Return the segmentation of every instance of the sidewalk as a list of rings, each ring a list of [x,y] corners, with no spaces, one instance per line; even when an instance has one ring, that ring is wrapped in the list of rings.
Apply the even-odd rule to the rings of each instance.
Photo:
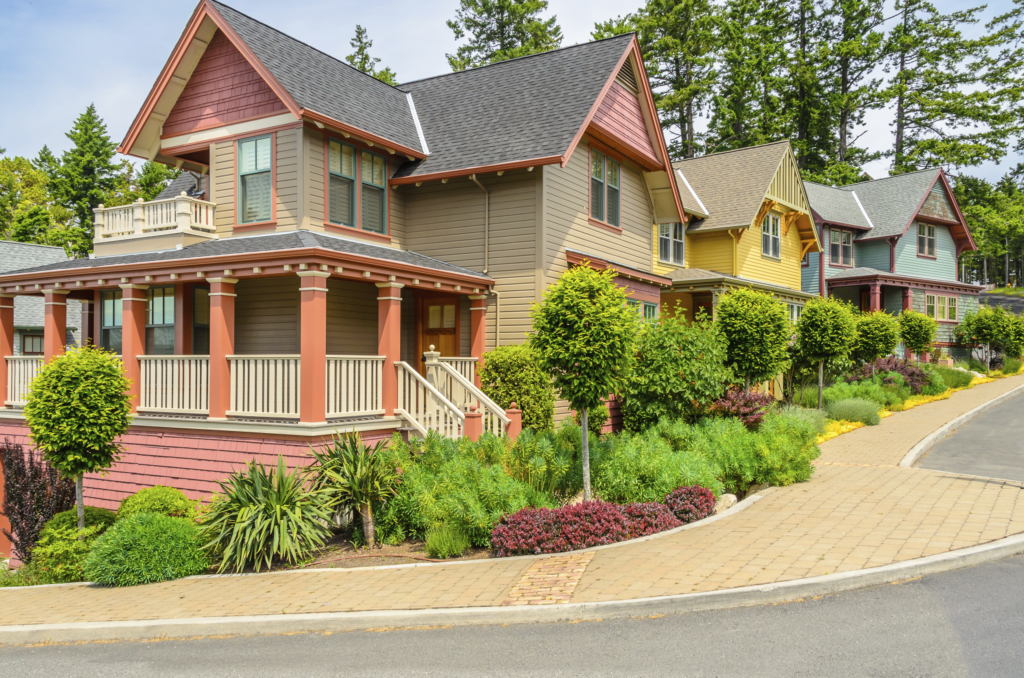
[[[1024,532],[1024,484],[963,477],[922,469],[897,467],[906,452],[928,434],[950,420],[1022,384],[1023,376],[1004,379],[953,394],[952,398],[892,415],[878,426],[861,428],[825,443],[812,480],[785,488],[774,488],[745,510],[712,523],[661,537],[583,553],[380,568],[278,572],[269,574],[194,578],[135,588],[107,589],[82,585],[0,589],[0,626],[16,625],[383,610],[401,610],[611,601],[726,589],[876,567],[972,546]]]

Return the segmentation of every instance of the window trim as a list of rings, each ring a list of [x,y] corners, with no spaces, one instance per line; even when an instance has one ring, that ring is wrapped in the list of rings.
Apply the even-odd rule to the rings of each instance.
[[[811,252],[807,251],[804,255],[801,260],[801,267],[806,268],[810,266],[810,256]]]
[[[117,289],[100,289],[98,315],[99,335],[97,339],[100,347],[105,350],[114,351],[112,347],[107,346],[104,340],[104,330],[121,329],[123,333],[123,290]],[[104,306],[108,294],[112,302],[112,324],[106,324],[104,320]],[[116,323],[119,308],[122,313],[122,320],[120,324]],[[123,345],[123,334],[122,335],[122,347]]]
[[[356,189],[357,185],[361,185],[359,174],[360,149],[354,145],[325,135],[324,154],[325,165],[324,186],[324,197],[325,211],[324,220],[325,226],[329,225],[338,227],[357,228],[359,219],[359,193]],[[350,205],[350,225],[343,222],[333,222],[330,218],[330,178],[333,175],[352,180],[352,195]],[[347,147],[353,150],[353,176],[349,177],[341,173],[333,173],[330,168],[330,143],[338,143],[343,149]]]
[[[146,321],[144,327],[144,354],[149,355],[161,355],[159,354],[150,354],[149,334],[148,330],[159,328],[176,328],[176,324],[177,307],[179,303],[176,285],[157,285],[149,287],[146,291]],[[170,289],[172,302],[171,307],[172,312],[170,322],[164,317],[165,322],[158,324],[151,322],[153,313],[153,309],[152,305],[154,293],[156,289],[162,289],[164,292],[161,298],[166,301],[167,297],[166,291]],[[171,345],[172,353],[162,355],[173,355],[177,348],[175,340]]]
[[[37,331],[24,331],[20,333],[21,345],[21,351],[20,355],[24,356],[35,355],[43,356],[45,352],[44,334]],[[37,352],[27,352],[26,347],[26,339],[38,339],[40,350]]]
[[[277,194],[276,190],[277,174],[277,132],[270,132],[241,138],[235,140],[233,145],[234,153],[235,192],[234,201],[234,222],[233,230],[239,231],[259,229],[277,225]],[[269,220],[257,222],[242,222],[239,218],[241,214],[241,181],[242,175],[239,169],[239,147],[242,143],[268,137],[271,139],[271,164],[270,168],[271,180],[271,208]]]
[[[656,225],[657,233],[657,242],[658,262],[664,264],[678,266],[685,266],[685,227],[680,221]],[[669,246],[670,259],[666,259],[662,258],[661,244],[663,238],[667,239]],[[674,260],[675,246],[676,242],[682,244],[682,258],[678,261]],[[667,238],[661,234],[662,227],[668,227],[669,231],[669,235]],[[677,227],[679,227],[682,238],[676,239],[674,233]]]
[[[359,162],[357,167],[360,198],[358,208],[359,208],[357,229],[360,233],[385,237],[390,241],[389,230],[389,208],[390,204],[389,181],[389,166],[387,157],[368,149],[360,149],[358,154]],[[383,233],[364,229],[362,222],[362,189],[365,184],[375,188],[379,188],[383,191],[382,208],[382,223],[384,228]],[[382,159],[384,166],[384,176],[382,185],[378,186],[372,182],[372,166],[371,170],[371,182],[364,182],[362,175],[363,154]]]
[[[959,324],[961,315],[959,301],[959,295],[932,293],[926,290],[924,301],[924,314],[940,323],[955,324]],[[952,320],[948,318],[950,305],[949,301],[953,299],[957,317]],[[942,298],[945,303],[941,306],[946,310],[945,314],[947,317],[943,319],[938,317],[939,299]],[[928,312],[929,299],[932,299],[932,304],[933,308],[932,313]]]
[[[323,142],[324,183],[323,188],[323,224],[326,231],[348,235],[355,235],[392,244],[390,229],[390,205],[391,193],[390,174],[391,168],[387,157],[357,143],[353,143],[351,139],[345,140],[325,132]],[[329,187],[329,145],[332,140],[355,148],[356,172],[353,189],[355,194],[353,203],[354,217],[352,226],[330,222]],[[384,234],[361,229],[361,197],[362,190],[361,169],[362,155],[364,151],[383,158],[385,166]]]
[[[932,260],[937,260],[937,226],[921,222],[917,222],[918,226],[916,238],[917,257]],[[925,229],[925,243],[926,251],[922,254],[921,247],[921,229]],[[936,253],[932,254],[927,254],[927,249],[930,241],[931,249]],[[931,230],[931,236],[928,236],[928,230]]]
[[[782,217],[770,211],[762,218],[761,231],[762,257],[770,259],[774,261],[781,261],[782,256]],[[768,232],[769,243],[778,242],[779,255],[775,255],[770,252],[765,252],[765,226],[769,224],[774,224],[777,228],[775,235],[772,235],[771,231]]]
[[[589,149],[587,171],[587,184],[588,192],[587,205],[588,223],[610,230],[615,233],[622,234],[622,160],[602,149],[596,148],[592,143]],[[619,212],[618,225],[607,222],[608,210],[608,194],[607,171],[609,162],[615,163],[618,167],[619,182],[616,188],[619,196]],[[595,179],[593,175],[593,168],[594,154],[600,154],[603,159],[603,177],[601,181],[605,189],[603,201],[604,219],[595,218],[592,213],[593,199],[593,183]]]
[[[829,254],[829,266],[835,268],[855,268],[854,239],[854,235],[852,231],[845,229],[830,227],[829,232],[828,248]],[[832,256],[832,233],[840,233],[840,263],[833,261]],[[850,240],[850,264],[841,263],[843,243],[842,240],[844,234],[849,236]]]

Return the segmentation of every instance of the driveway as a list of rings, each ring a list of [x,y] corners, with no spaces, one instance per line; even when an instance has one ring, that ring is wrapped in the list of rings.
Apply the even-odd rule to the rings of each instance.
[[[1024,296],[994,294],[986,293],[982,293],[980,297],[980,303],[991,306],[1003,306],[1017,314],[1024,310]]]

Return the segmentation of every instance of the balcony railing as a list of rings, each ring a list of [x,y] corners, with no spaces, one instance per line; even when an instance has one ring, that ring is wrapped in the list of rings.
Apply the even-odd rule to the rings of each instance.
[[[236,417],[298,419],[300,412],[300,355],[234,355],[228,357],[230,364],[230,409],[227,414]]]
[[[190,233],[215,236],[215,204],[190,197],[183,193],[177,197],[147,202],[140,201],[125,206],[111,207],[98,206],[95,210],[95,242],[101,242],[158,234],[179,233]]]
[[[43,356],[32,355],[28,356],[6,356],[8,367],[8,378],[7,389],[8,399],[5,403],[6,406],[21,408],[25,406],[32,381],[37,375],[42,367],[44,361]]]
[[[145,413],[204,415],[209,412],[209,356],[174,355],[172,356],[140,356],[141,372],[141,394],[138,410]]]

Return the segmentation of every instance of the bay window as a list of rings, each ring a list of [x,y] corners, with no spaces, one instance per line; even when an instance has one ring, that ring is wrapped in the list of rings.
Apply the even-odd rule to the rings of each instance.
[[[238,141],[237,151],[238,165],[239,214],[238,223],[242,224],[266,222],[272,220],[272,136],[265,136],[257,138]]]

